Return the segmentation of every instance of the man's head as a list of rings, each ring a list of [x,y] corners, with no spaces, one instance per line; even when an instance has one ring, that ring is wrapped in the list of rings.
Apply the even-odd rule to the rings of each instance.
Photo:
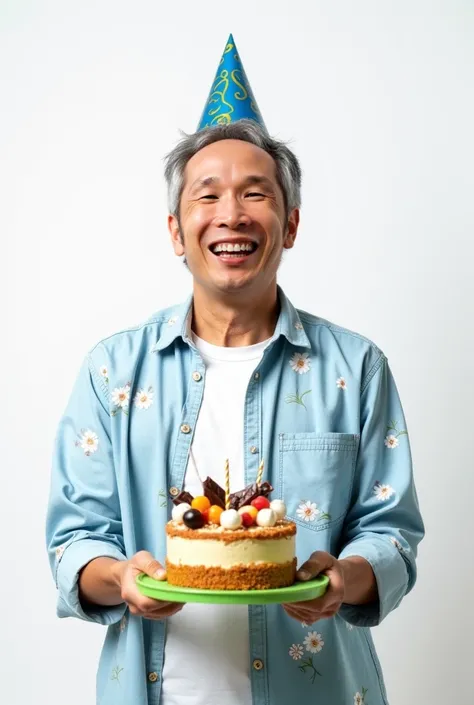
[[[241,120],[235,123],[210,127],[185,137],[166,158],[165,176],[168,184],[169,228],[175,253],[184,257],[197,285],[216,295],[239,293],[258,294],[274,282],[283,251],[292,247],[297,233],[299,219],[301,172],[297,159],[285,144],[272,138],[253,120]]]

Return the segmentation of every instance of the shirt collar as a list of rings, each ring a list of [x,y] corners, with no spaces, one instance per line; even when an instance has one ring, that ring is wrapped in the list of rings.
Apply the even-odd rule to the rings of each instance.
[[[193,298],[191,294],[181,305],[171,310],[170,316],[163,323],[160,336],[155,345],[151,348],[150,352],[157,352],[166,349],[179,337],[185,342],[192,345],[191,326]],[[310,348],[311,344],[306,334],[298,312],[284,293],[280,286],[278,286],[278,294],[280,302],[280,312],[272,339],[272,342],[283,336],[294,346],[306,348]]]

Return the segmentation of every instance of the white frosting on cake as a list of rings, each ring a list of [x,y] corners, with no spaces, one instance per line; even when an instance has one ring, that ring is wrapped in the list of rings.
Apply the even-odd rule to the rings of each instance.
[[[295,535],[276,539],[242,540],[227,542],[211,539],[196,539],[190,540],[176,536],[167,536],[167,557],[170,562],[177,565],[199,566],[229,568],[242,564],[257,563],[275,563],[280,564],[291,562],[295,555]]]

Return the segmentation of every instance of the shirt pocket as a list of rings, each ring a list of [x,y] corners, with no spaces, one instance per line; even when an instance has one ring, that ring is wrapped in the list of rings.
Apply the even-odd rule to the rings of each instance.
[[[344,433],[312,433],[281,433],[279,437],[280,485],[287,510],[287,516],[297,524],[313,531],[325,530],[342,519],[346,514],[350,501],[360,435]]]

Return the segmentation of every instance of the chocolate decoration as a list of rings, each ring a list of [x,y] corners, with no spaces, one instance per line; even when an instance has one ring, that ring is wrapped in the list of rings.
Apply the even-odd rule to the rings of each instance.
[[[224,489],[219,486],[216,482],[209,477],[207,477],[203,484],[204,496],[208,498],[212,505],[216,505],[224,509],[225,509],[225,493]]]
[[[178,505],[182,503],[187,503],[191,505],[192,501],[194,498],[190,493],[183,490],[183,491],[180,492],[178,496],[173,499],[173,504]]]
[[[268,482],[264,482],[259,487],[256,483],[252,483],[242,490],[231,494],[229,499],[230,501],[230,508],[237,510],[241,507],[251,504],[252,500],[259,496],[268,496],[273,491],[273,487]]]

